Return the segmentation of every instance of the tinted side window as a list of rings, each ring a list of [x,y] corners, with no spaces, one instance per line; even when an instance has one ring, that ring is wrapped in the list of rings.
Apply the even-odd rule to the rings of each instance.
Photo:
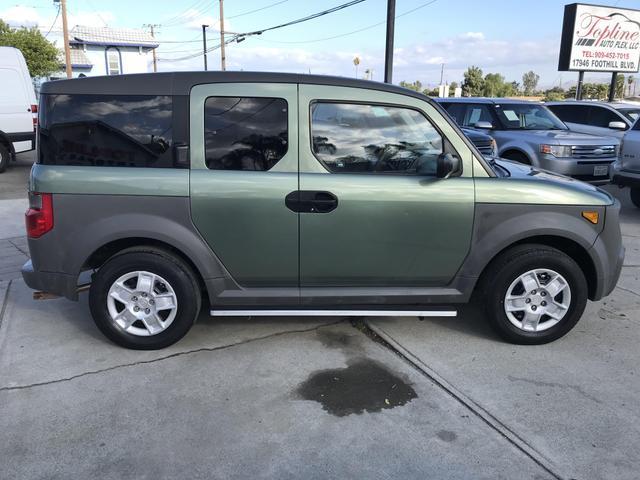
[[[269,170],[286,154],[288,147],[288,109],[286,100],[279,98],[219,97],[209,97],[205,103],[205,160],[208,168],[218,170],[239,170],[262,171]]]
[[[312,149],[317,158],[333,173],[391,173],[425,175],[435,175],[437,159],[445,150],[443,138],[426,117],[417,111],[407,108],[391,106],[319,102],[312,105],[311,116]]]
[[[610,122],[618,122],[623,121],[617,114],[604,107],[590,106],[589,124],[598,127],[608,128]]]
[[[475,104],[473,105],[466,105],[466,110],[462,124],[463,126],[470,127],[474,127],[477,123],[481,121],[485,121],[490,123],[495,126],[495,123],[491,114],[490,108],[486,105]]]
[[[466,105],[462,104],[450,103],[452,104],[445,104],[443,105],[447,111],[448,114],[455,120],[458,125],[463,125],[464,121],[464,116],[466,109]]]
[[[549,106],[549,109],[564,122],[567,122],[579,124],[588,124],[588,112],[590,107],[585,105],[553,105]]]
[[[172,97],[166,96],[52,95],[42,95],[40,104],[39,163],[57,165],[147,167],[173,167],[172,136]]]

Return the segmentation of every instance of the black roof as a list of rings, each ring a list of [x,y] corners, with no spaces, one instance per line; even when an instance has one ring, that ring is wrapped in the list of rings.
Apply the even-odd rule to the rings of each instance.
[[[340,77],[289,73],[218,71],[219,72],[170,72],[89,77],[73,79],[51,81],[43,84],[41,90],[42,94],[89,94],[152,95],[189,95],[191,89],[194,85],[213,83],[282,83],[327,85],[371,89],[412,96],[428,102],[428,97],[420,93],[394,85],[371,81]]]

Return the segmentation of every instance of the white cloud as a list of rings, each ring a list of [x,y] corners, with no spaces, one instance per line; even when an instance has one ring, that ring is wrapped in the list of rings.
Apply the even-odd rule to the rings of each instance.
[[[460,34],[457,38],[464,40],[474,40],[481,41],[485,39],[485,34],[482,32],[465,32],[467,33]]]
[[[0,18],[13,27],[37,27],[46,32],[51,27],[56,16],[57,11],[54,7],[46,14],[41,13],[42,9],[37,9],[32,7],[18,6],[13,6],[0,12]],[[76,25],[95,26],[103,26],[113,23],[116,18],[113,13],[106,11],[96,11],[86,12],[69,13],[68,17],[69,29]],[[62,29],[62,22],[59,15],[53,29],[53,33],[59,33]]]

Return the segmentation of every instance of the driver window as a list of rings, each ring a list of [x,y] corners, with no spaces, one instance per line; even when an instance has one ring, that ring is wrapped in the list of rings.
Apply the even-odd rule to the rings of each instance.
[[[452,150],[430,121],[420,112],[407,108],[382,105],[317,102],[311,106],[311,121],[312,149],[315,156],[333,173],[369,173],[419,175],[435,176],[438,156]]]

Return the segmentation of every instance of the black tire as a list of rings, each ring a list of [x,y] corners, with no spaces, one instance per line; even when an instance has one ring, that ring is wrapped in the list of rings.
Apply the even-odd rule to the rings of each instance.
[[[633,187],[631,188],[630,189],[630,196],[631,200],[635,207],[640,208],[640,187]]]
[[[138,247],[124,251],[108,259],[94,275],[89,294],[90,311],[97,326],[105,336],[117,344],[130,349],[151,350],[164,348],[176,342],[186,334],[194,323],[200,310],[202,300],[199,285],[191,268],[184,262],[172,254],[161,249]],[[107,306],[107,300],[110,289],[114,282],[122,276],[134,271],[145,271],[159,276],[167,282],[173,290],[177,299],[177,306],[175,317],[168,327],[159,333],[147,336],[136,335],[126,331],[112,319]],[[143,322],[136,325],[143,327]],[[123,308],[125,304],[117,304]]]
[[[9,163],[10,157],[10,153],[6,146],[2,144],[0,144],[0,173],[3,173],[6,169]]]
[[[571,257],[552,247],[534,244],[525,244],[509,249],[492,262],[483,276],[481,294],[489,322],[498,334],[511,343],[531,345],[548,343],[562,337],[574,327],[584,312],[588,295],[588,287],[584,274],[579,266]],[[505,310],[504,303],[507,292],[512,283],[520,276],[534,269],[549,269],[562,275],[570,288],[570,302],[563,318],[556,324],[545,330],[533,332],[518,327],[510,321]],[[544,321],[551,318],[542,316],[540,325],[544,325]]]
[[[532,165],[530,160],[525,154],[515,151],[509,151],[502,155],[499,155],[503,158],[519,162],[520,163],[528,165]]]

